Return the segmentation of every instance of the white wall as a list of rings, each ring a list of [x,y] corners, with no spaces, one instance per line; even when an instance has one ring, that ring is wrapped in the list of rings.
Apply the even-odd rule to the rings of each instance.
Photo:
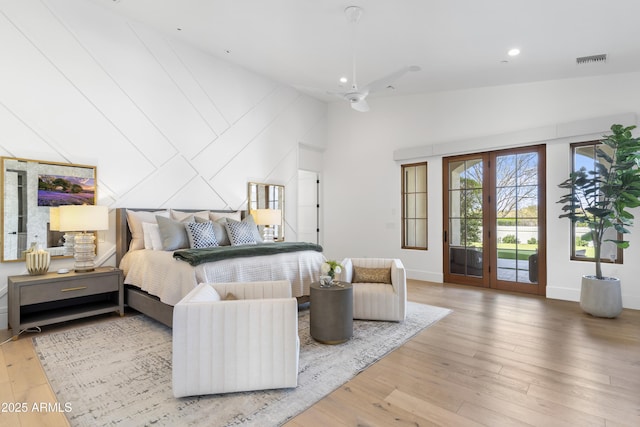
[[[569,261],[569,222],[558,219],[561,206],[555,203],[561,194],[556,185],[568,176],[570,162],[568,143],[581,138],[558,138],[558,134],[578,134],[580,127],[588,127],[591,118],[640,112],[640,72],[610,76],[545,82],[420,95],[398,98],[370,98],[371,111],[365,114],[355,112],[344,103],[332,103],[329,107],[329,143],[325,153],[324,186],[325,248],[328,257],[338,259],[348,256],[381,256],[402,258],[411,277],[442,282],[442,155],[429,153],[482,151],[504,146],[512,137],[516,143],[527,140],[547,143],[547,177],[548,297],[575,300],[579,299],[580,275],[593,273],[593,264]],[[400,162],[393,161],[395,150],[420,153],[411,161],[428,160],[429,218],[429,251],[400,250],[401,236]],[[624,307],[640,308],[640,266],[635,260],[640,259],[640,232],[637,227],[631,238],[631,248],[624,252],[625,265],[605,265],[605,274],[622,278]]]
[[[0,155],[52,161],[97,165],[98,203],[114,207],[246,208],[247,181],[267,182],[286,185],[286,240],[296,240],[298,144],[322,149],[326,142],[327,105],[304,95],[293,89],[230,64],[136,23],[127,21],[83,0],[0,0],[0,55],[3,59],[0,71]],[[0,329],[7,328],[6,277],[27,272],[23,263],[7,263],[0,267]],[[99,263],[113,264],[114,233],[113,226],[99,246]],[[71,266],[70,259],[52,263],[52,269]]]

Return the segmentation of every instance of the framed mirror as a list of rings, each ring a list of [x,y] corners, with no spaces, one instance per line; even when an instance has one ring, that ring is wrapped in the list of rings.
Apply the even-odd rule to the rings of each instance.
[[[63,205],[80,205],[85,204],[94,205],[96,201],[96,167],[92,166],[50,162],[30,159],[2,157],[2,181],[0,187],[0,201],[2,205],[3,219],[0,225],[2,236],[2,247],[1,258],[2,262],[24,261],[25,257],[24,253],[34,242],[49,252],[53,258],[68,256],[64,244],[64,232],[51,229],[50,208]]]
[[[270,228],[273,232],[273,239],[276,241],[284,241],[284,223],[285,219],[284,214],[285,189],[284,185],[280,185],[263,183],[248,182],[248,208],[249,212],[254,218],[261,233],[264,233],[266,227]],[[278,222],[280,223],[270,224],[262,223],[260,220],[261,215],[256,214],[265,209],[275,210],[279,211],[279,220],[270,220],[267,222]]]

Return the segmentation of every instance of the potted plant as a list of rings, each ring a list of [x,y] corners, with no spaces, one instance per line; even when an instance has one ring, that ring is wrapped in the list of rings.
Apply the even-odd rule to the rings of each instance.
[[[587,171],[584,167],[570,175],[559,187],[570,191],[557,202],[564,204],[560,218],[568,218],[574,222],[578,221],[587,225],[590,231],[581,238],[593,243],[596,270],[594,275],[583,276],[580,301],[580,305],[585,312],[600,317],[617,317],[622,311],[620,279],[602,276],[601,250],[603,242],[610,241],[623,250],[629,246],[629,241],[613,239],[605,239],[605,232],[612,228],[621,234],[628,234],[634,217],[628,209],[640,206],[640,138],[634,138],[632,132],[636,126],[625,127],[615,123],[611,128],[612,134],[604,136],[595,150],[596,160],[594,170]]]

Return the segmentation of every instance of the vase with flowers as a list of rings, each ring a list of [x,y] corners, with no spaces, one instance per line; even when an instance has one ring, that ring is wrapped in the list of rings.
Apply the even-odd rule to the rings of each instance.
[[[342,272],[342,268],[341,264],[335,261],[331,260],[327,260],[322,264],[321,269],[322,276],[320,278],[321,284],[324,286],[331,286],[335,278],[335,274],[339,274]]]

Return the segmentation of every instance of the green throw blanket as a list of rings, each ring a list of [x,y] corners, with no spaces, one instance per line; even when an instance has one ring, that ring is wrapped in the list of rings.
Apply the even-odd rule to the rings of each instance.
[[[207,248],[178,250],[174,252],[173,258],[187,262],[194,267],[202,263],[240,257],[246,257],[312,250],[319,252],[323,251],[322,246],[315,244],[303,242],[277,242],[275,243],[267,243],[252,245],[228,246],[220,246]]]

